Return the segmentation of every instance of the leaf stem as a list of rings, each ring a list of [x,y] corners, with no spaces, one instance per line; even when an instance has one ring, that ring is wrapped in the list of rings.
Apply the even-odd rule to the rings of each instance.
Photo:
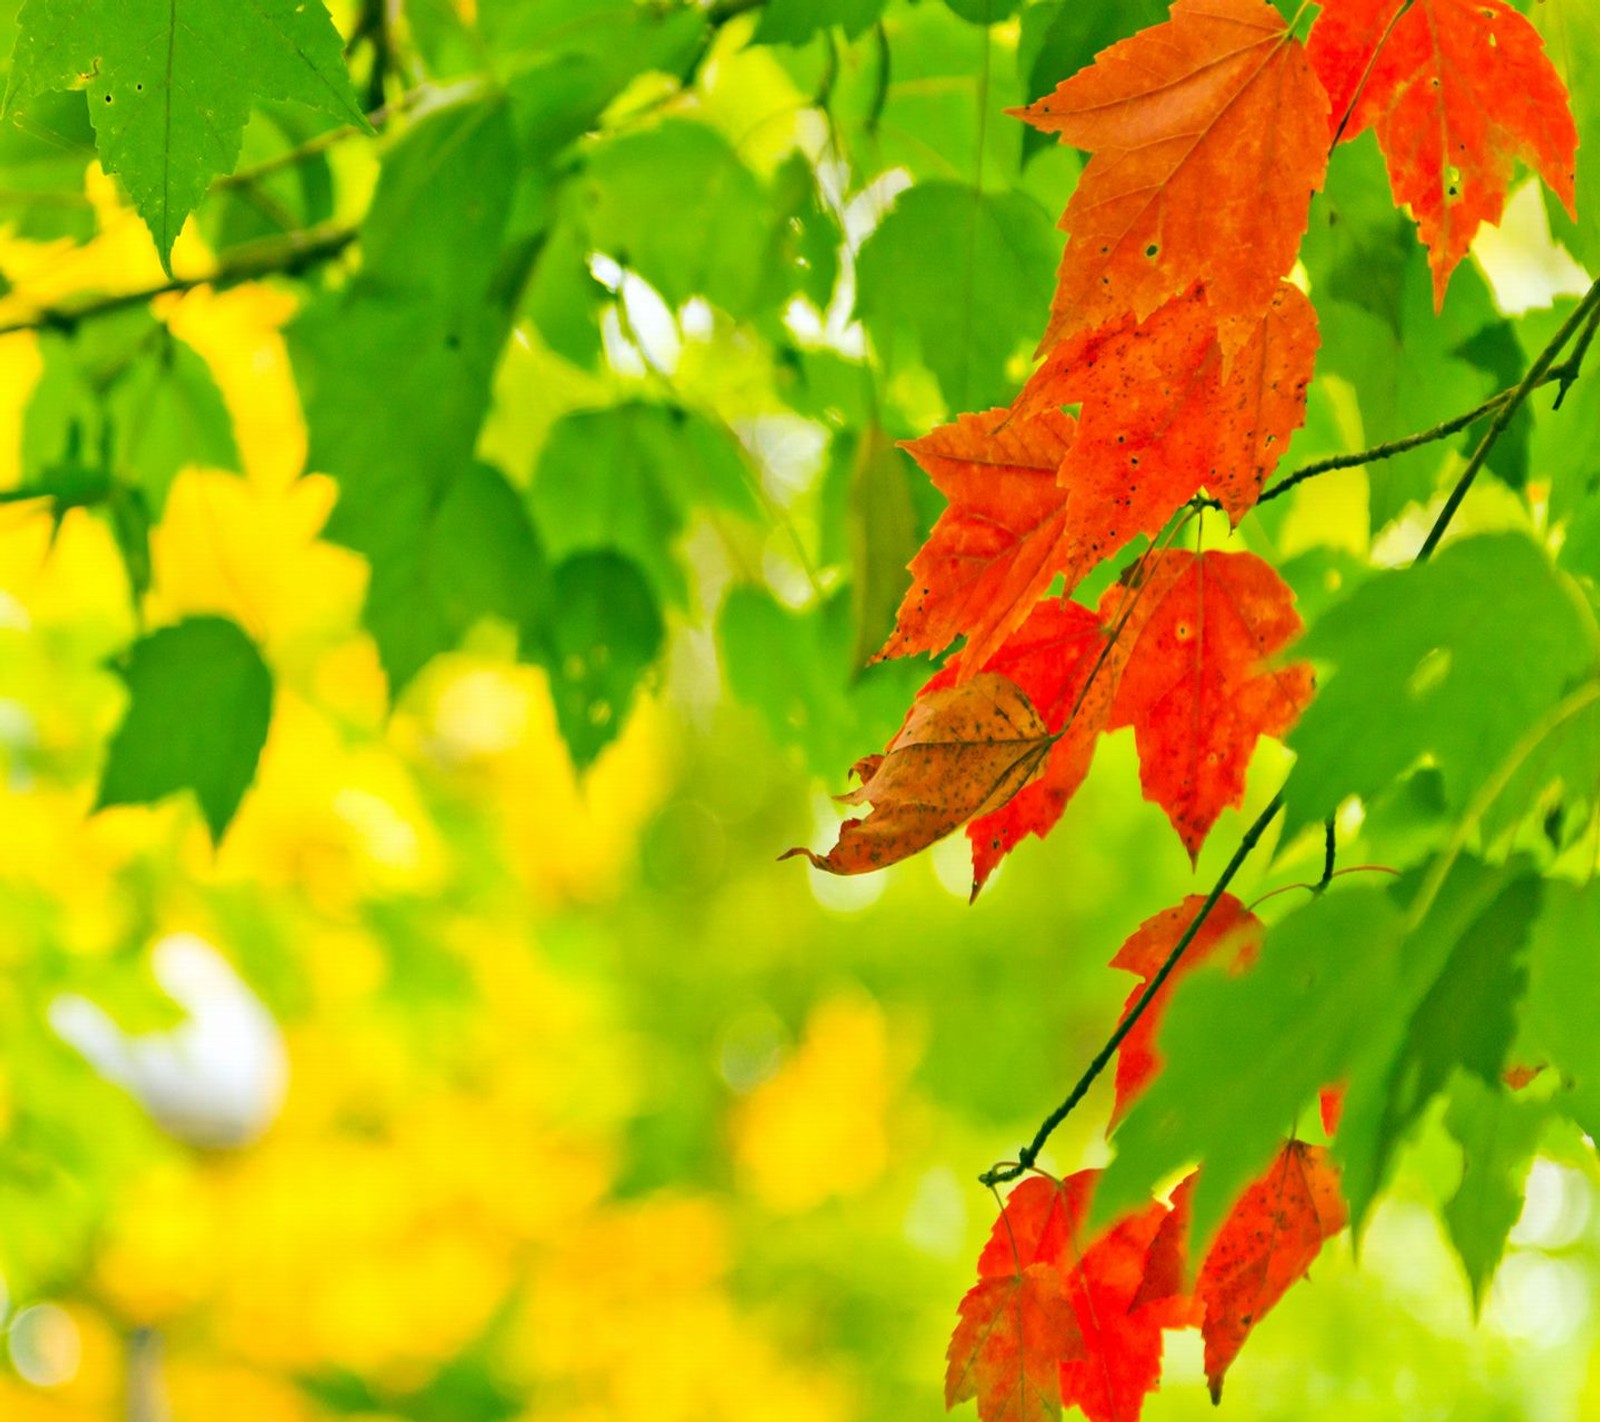
[[[1031,1166],[1051,1135],[1079,1103],[1170,976],[1226,889],[1286,802],[1280,790],[1250,826],[1201,907],[1145,989],[1060,1106],[1040,1126],[1031,1142],[1019,1151],[1016,1163],[992,1167],[977,1178],[988,1188],[1017,1178]]]

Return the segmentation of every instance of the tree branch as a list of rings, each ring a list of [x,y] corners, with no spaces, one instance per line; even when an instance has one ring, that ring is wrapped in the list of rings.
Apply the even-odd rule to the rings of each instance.
[[[0,336],[28,330],[73,331],[84,322],[148,303],[158,297],[202,287],[222,289],[267,276],[298,274],[337,258],[357,237],[357,228],[343,225],[324,227],[240,245],[224,255],[211,272],[199,276],[179,278],[148,287],[54,307],[44,307],[26,319],[0,325]]]
[[[1596,282],[1516,385],[1448,425],[1458,430],[1492,409],[1495,417],[1462,473],[1411,566],[1427,561],[1443,536],[1476,475],[1528,396],[1543,384],[1560,381],[1564,393],[1576,378],[1600,320],[1600,281]],[[988,1188],[1016,1179],[1032,1166],[1051,1135],[1078,1105],[1176,967],[1226,889],[1286,801],[1281,789],[1248,829],[1210,893],[1160,968],[1059,1107],[1044,1120],[1031,1142],[1019,1152],[1016,1162],[993,1166],[977,1178]],[[1336,845],[1330,822],[1326,832],[1324,878],[1315,888],[1319,893],[1334,876],[1332,865]],[[1431,431],[1394,443],[1408,447],[1444,436]],[[1557,367],[1556,358],[1577,333],[1583,332],[1569,359]],[[1374,458],[1373,450],[1348,458],[1352,464]]]
[[[1015,1163],[989,1169],[977,1178],[988,1188],[1017,1178],[1031,1167],[1050,1136],[1080,1102],[1173,971],[1224,892],[1286,802],[1280,790],[1246,831],[1233,855],[1197,913],[1147,987],[1082,1075],[1064,1102],[1042,1123],[1031,1142],[1020,1151]]]

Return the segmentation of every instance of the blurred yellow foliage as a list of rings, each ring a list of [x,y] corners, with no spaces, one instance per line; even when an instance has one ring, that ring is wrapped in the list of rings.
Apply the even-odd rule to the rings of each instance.
[[[888,1158],[887,1117],[906,1064],[895,1060],[884,1015],[874,1002],[859,996],[839,996],[818,1006],[809,1019],[798,1051],[774,1076],[754,1090],[737,1118],[735,1133],[737,1155],[752,1191],[768,1208],[783,1214],[813,1209],[832,1196],[854,1194],[871,1186],[883,1172]]]

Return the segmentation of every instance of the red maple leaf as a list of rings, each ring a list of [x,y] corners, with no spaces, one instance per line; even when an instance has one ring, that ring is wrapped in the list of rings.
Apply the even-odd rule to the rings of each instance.
[[[1086,1169],[1059,1181],[1045,1175],[1031,1175],[1015,1187],[1007,1198],[979,1259],[979,1278],[1004,1277],[1031,1263],[1058,1263],[1070,1253],[1071,1243],[1081,1226],[1098,1172]]]
[[[958,1323],[947,1351],[946,1406],[976,1397],[981,1422],[993,1422],[1058,1417],[1061,1409],[1060,1362],[1083,1354],[1083,1338],[1059,1263],[1081,1223],[1096,1172],[1086,1171],[1059,1181],[1042,1175],[1030,1176],[1010,1192],[978,1261],[979,1282],[960,1302]]]
[[[1245,771],[1259,736],[1285,734],[1312,696],[1313,680],[1308,664],[1274,667],[1270,659],[1302,630],[1290,590],[1268,564],[1251,554],[1171,550],[1147,559],[1143,581],[1135,588],[1116,583],[1105,594],[1098,609],[1114,640],[1111,658],[1117,688],[1107,727],[1134,727],[1145,797],[1161,806],[1194,858],[1223,807],[1242,803]]]
[[[930,845],[973,817],[986,815],[1005,803],[1041,771],[1055,738],[1016,684],[994,673],[981,673],[966,682],[920,694],[885,753],[864,758],[855,769],[865,783],[840,799],[848,804],[871,803],[870,815],[843,821],[835,847],[825,856],[804,848],[791,849],[779,858],[805,854],[817,868],[843,875],[867,872],[890,865]]]
[[[1226,948],[1230,967],[1236,971],[1249,967],[1259,951],[1265,929],[1232,894],[1221,895],[1175,968],[1119,1046],[1112,1124],[1120,1120],[1133,1100],[1157,1074],[1162,1062],[1155,1048],[1156,1035],[1175,980]],[[1203,895],[1189,895],[1180,904],[1147,918],[1121,946],[1110,965],[1139,975],[1143,982],[1128,995],[1120,1021],[1127,1017],[1206,901]]]
[[[1223,1224],[1200,1269],[1195,1294],[1204,1310],[1205,1367],[1213,1401],[1220,1400],[1223,1376],[1252,1329],[1295,1281],[1304,1276],[1326,1240],[1345,1226],[1347,1213],[1340,1193],[1338,1172],[1325,1149],[1289,1140],[1265,1176],[1246,1190]]]
[[[1168,1296],[1135,1308],[1155,1241],[1170,1212],[1158,1201],[1120,1221],[1086,1251],[1068,1276],[1067,1287],[1083,1338],[1084,1356],[1061,1363],[1062,1402],[1079,1407],[1092,1422],[1138,1422],[1144,1398],[1159,1387],[1163,1329],[1189,1324],[1192,1312],[1186,1298]]]
[[[1050,323],[1040,349],[1130,312],[1140,320],[1199,280],[1206,283],[1219,314],[1256,316],[1270,300],[1278,280],[1290,270],[1306,226],[1311,193],[1322,186],[1327,154],[1326,95],[1277,11],[1261,0],[1176,0],[1171,19],[1109,47],[1089,66],[1016,115],[1092,154],[1060,223],[1069,233]]]
[[[951,1349],[946,1401],[952,1404],[976,1393],[966,1378],[966,1361],[986,1322],[1004,1308],[1049,1310],[1051,1338],[1069,1337],[1070,1345],[1059,1353],[1058,1401],[1081,1408],[1093,1422],[1136,1422],[1144,1397],[1158,1386],[1161,1356],[1160,1331],[1199,1321],[1192,1299],[1173,1290],[1136,1302],[1150,1267],[1166,1268],[1165,1257],[1152,1261],[1153,1243],[1162,1236],[1171,1211],[1159,1202],[1125,1216],[1086,1248],[1079,1234],[1099,1171],[1086,1169],[1059,1181],[1040,1175],[1025,1179],[1009,1196],[979,1259],[979,1286],[967,1295]],[[1075,1321],[1072,1330],[1064,1330],[1055,1312],[1058,1295],[1040,1285],[1024,1296],[1018,1281],[1038,1269],[1054,1270]],[[1001,1347],[1000,1385],[1008,1389],[991,1404],[1009,1406],[1021,1372],[1014,1351]],[[1025,1320],[996,1322],[1007,1341],[1027,1327]],[[983,1394],[978,1390],[980,1418],[985,1416]],[[1042,1394],[1036,1379],[1032,1395]]]
[[[1077,437],[1064,452],[1059,475],[1070,515],[1045,566],[1065,574],[1069,592],[1092,568],[1140,534],[1155,536],[1170,516],[1204,486],[1217,496],[1235,523],[1254,503],[1303,417],[1318,341],[1315,314],[1303,292],[1279,282],[1264,312],[1246,324],[1249,332],[1231,357],[1225,357],[1216,314],[1203,289],[1195,287],[1139,323],[1128,317],[1075,337],[1053,350],[1017,399],[1018,414],[1037,418],[1064,405],[1082,404]]]
[[[1573,213],[1577,135],[1564,84],[1549,61],[1535,27],[1502,0],[1326,0],[1308,41],[1309,58],[1332,99],[1331,122],[1345,141],[1373,126],[1386,160],[1395,200],[1409,206],[1429,251],[1436,305],[1441,305],[1451,272],[1466,254],[1480,223],[1499,223],[1517,157],[1532,166]]]
[[[878,658],[941,651],[960,635],[968,637],[968,666],[978,670],[1022,622],[1055,575],[1054,557],[1065,526],[1066,493],[1058,484],[1058,470],[1075,434],[1075,421],[1054,410],[1026,420],[1002,409],[966,415],[905,446],[951,503],[910,565],[913,582],[897,614],[896,626]]]
[[[972,845],[974,899],[996,866],[1029,832],[1042,838],[1055,825],[1088,772],[1109,705],[1109,678],[1096,675],[1107,647],[1100,621],[1092,611],[1064,597],[1041,602],[982,669],[1003,675],[1021,687],[1050,730],[1061,734],[1050,750],[1043,773],[1000,809],[970,822],[966,830]],[[923,687],[924,692],[957,683],[962,659],[958,656]]]
[[[1077,1320],[1059,1270],[1048,1264],[1031,1264],[1008,1276],[981,1279],[964,1297],[958,1307],[959,1321],[947,1349],[946,1408],[975,1397],[981,1422],[1041,1422],[1061,1416],[1060,1360],[1083,1348]]]

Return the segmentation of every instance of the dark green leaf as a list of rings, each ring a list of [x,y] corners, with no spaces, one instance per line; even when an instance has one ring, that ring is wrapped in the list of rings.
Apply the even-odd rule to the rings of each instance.
[[[222,249],[313,227],[332,219],[334,197],[332,173],[327,153],[308,151],[303,146],[327,130],[327,121],[297,106],[274,104],[262,106],[244,128],[238,171],[233,177],[217,183],[199,218],[210,245]],[[271,164],[294,149],[302,151],[295,162],[250,176],[248,171],[256,165]]]
[[[131,696],[126,715],[112,739],[95,808],[154,801],[181,789],[193,789],[213,840],[219,842],[254,776],[271,718],[273,680],[254,643],[234,622],[218,617],[197,617],[158,631],[136,642],[118,670]]]
[[[683,76],[707,39],[707,21],[702,7],[640,5],[631,0],[517,0],[480,0],[476,8],[482,40],[494,62],[512,77],[525,73],[531,57],[579,56],[593,65],[602,107],[638,76],[652,71]]]
[[[434,655],[453,648],[480,618],[497,617],[520,630],[525,656],[538,650],[533,641],[545,607],[547,574],[543,555],[521,499],[496,469],[475,462],[451,478],[432,507],[415,511],[418,523],[394,521],[381,557],[375,557],[363,619],[375,637],[392,692],[397,695]]]
[[[759,22],[753,39],[756,44],[802,44],[823,30],[838,25],[850,39],[856,38],[878,19],[885,9],[886,0],[769,0],[761,6]]]
[[[1366,443],[1372,446],[1418,432],[1458,415],[1520,376],[1524,364],[1509,324],[1497,315],[1483,278],[1467,263],[1458,270],[1442,312],[1435,314],[1427,259],[1409,223],[1396,212],[1376,151],[1367,140],[1337,150],[1331,162],[1326,191],[1315,207],[1303,254],[1317,291],[1322,344],[1318,359],[1319,372],[1341,375],[1356,388]],[[1378,531],[1411,504],[1431,498],[1453,450],[1472,447],[1482,427],[1455,438],[1427,445],[1368,465],[1371,528]],[[1489,467],[1515,485],[1526,479],[1528,423],[1525,417],[1501,440]]]
[[[808,766],[817,774],[832,777],[865,750],[885,745],[899,724],[918,684],[927,677],[926,666],[902,660],[861,669],[851,652],[857,640],[850,589],[840,589],[811,611],[787,610],[762,588],[738,587],[728,595],[717,627],[729,685],[734,695],[763,714],[776,744],[802,746]]]
[[[1463,1172],[1460,1185],[1442,1212],[1452,1243],[1467,1272],[1476,1311],[1481,1309],[1485,1291],[1502,1257],[1508,1236],[1524,1205],[1524,1182],[1549,1112],[1542,1102],[1528,1100],[1512,1093],[1502,1082],[1486,1083],[1472,1074],[1457,1074],[1451,1086],[1444,1124],[1463,1149]]]
[[[538,462],[529,496],[535,520],[554,558],[582,549],[614,548],[627,555],[648,574],[659,600],[682,605],[688,588],[674,544],[684,528],[690,507],[709,505],[752,516],[759,512],[742,456],[734,439],[701,417],[679,408],[637,402],[564,416],[551,431]]]
[[[24,418],[23,471],[28,486],[52,487],[64,469],[83,459],[106,462],[102,472],[142,491],[153,515],[159,518],[171,482],[182,466],[196,465],[237,470],[240,464],[228,412],[204,359],[145,312],[136,310],[89,324],[70,337],[46,333],[39,342],[46,367]]]
[[[1451,543],[1428,564],[1378,574],[1318,620],[1297,651],[1332,667],[1288,742],[1299,757],[1287,785],[1286,837],[1329,816],[1349,795],[1374,796],[1426,753],[1437,758],[1451,803],[1460,809],[1490,776],[1505,769],[1511,750],[1596,662],[1593,626],[1570,585],[1555,572],[1537,547],[1520,535],[1496,533]]]
[[[910,461],[878,426],[869,426],[859,438],[852,466],[850,526],[852,551],[852,582],[857,633],[851,661],[862,667],[881,647],[893,628],[896,612],[907,591],[909,580],[907,566],[920,545],[921,535],[911,493]]]
[[[35,95],[54,90],[84,89],[105,170],[119,176],[151,232],[164,265],[184,222],[216,175],[233,171],[251,105],[262,99],[292,100],[366,126],[343,62],[340,39],[320,0],[255,0],[246,6],[195,0],[28,0],[19,14],[20,29],[4,105],[12,113]]]
[[[310,308],[290,329],[290,347],[302,390],[310,436],[309,466],[335,475],[341,490],[327,536],[365,555],[374,570],[364,620],[374,633],[394,690],[398,690],[431,654],[451,644],[458,629],[448,618],[422,615],[416,598],[434,584],[432,531],[440,510],[469,473],[518,282],[501,247],[512,199],[517,158],[505,104],[491,100],[448,108],[419,123],[388,156],[362,233],[363,269],[350,286]]]
[[[1010,18],[1018,8],[1022,0],[943,0],[949,9],[961,18],[973,24],[988,26]]]
[[[578,553],[556,566],[551,577],[551,606],[559,611],[547,622],[544,651],[558,723],[575,765],[586,768],[620,731],[640,678],[659,656],[666,635],[659,607],[641,570],[627,558],[610,551]]]
[[[1403,1032],[1392,1050],[1372,1050],[1350,1080],[1344,1120],[1334,1146],[1341,1159],[1343,1190],[1358,1229],[1376,1195],[1385,1183],[1395,1155],[1434,1096],[1459,1068],[1497,1087],[1515,1031],[1515,1014],[1528,984],[1525,956],[1528,934],[1539,907],[1542,881],[1520,869],[1489,870],[1469,860],[1457,864],[1418,928],[1405,939],[1399,989],[1388,1005],[1387,1020],[1404,1020]]]

